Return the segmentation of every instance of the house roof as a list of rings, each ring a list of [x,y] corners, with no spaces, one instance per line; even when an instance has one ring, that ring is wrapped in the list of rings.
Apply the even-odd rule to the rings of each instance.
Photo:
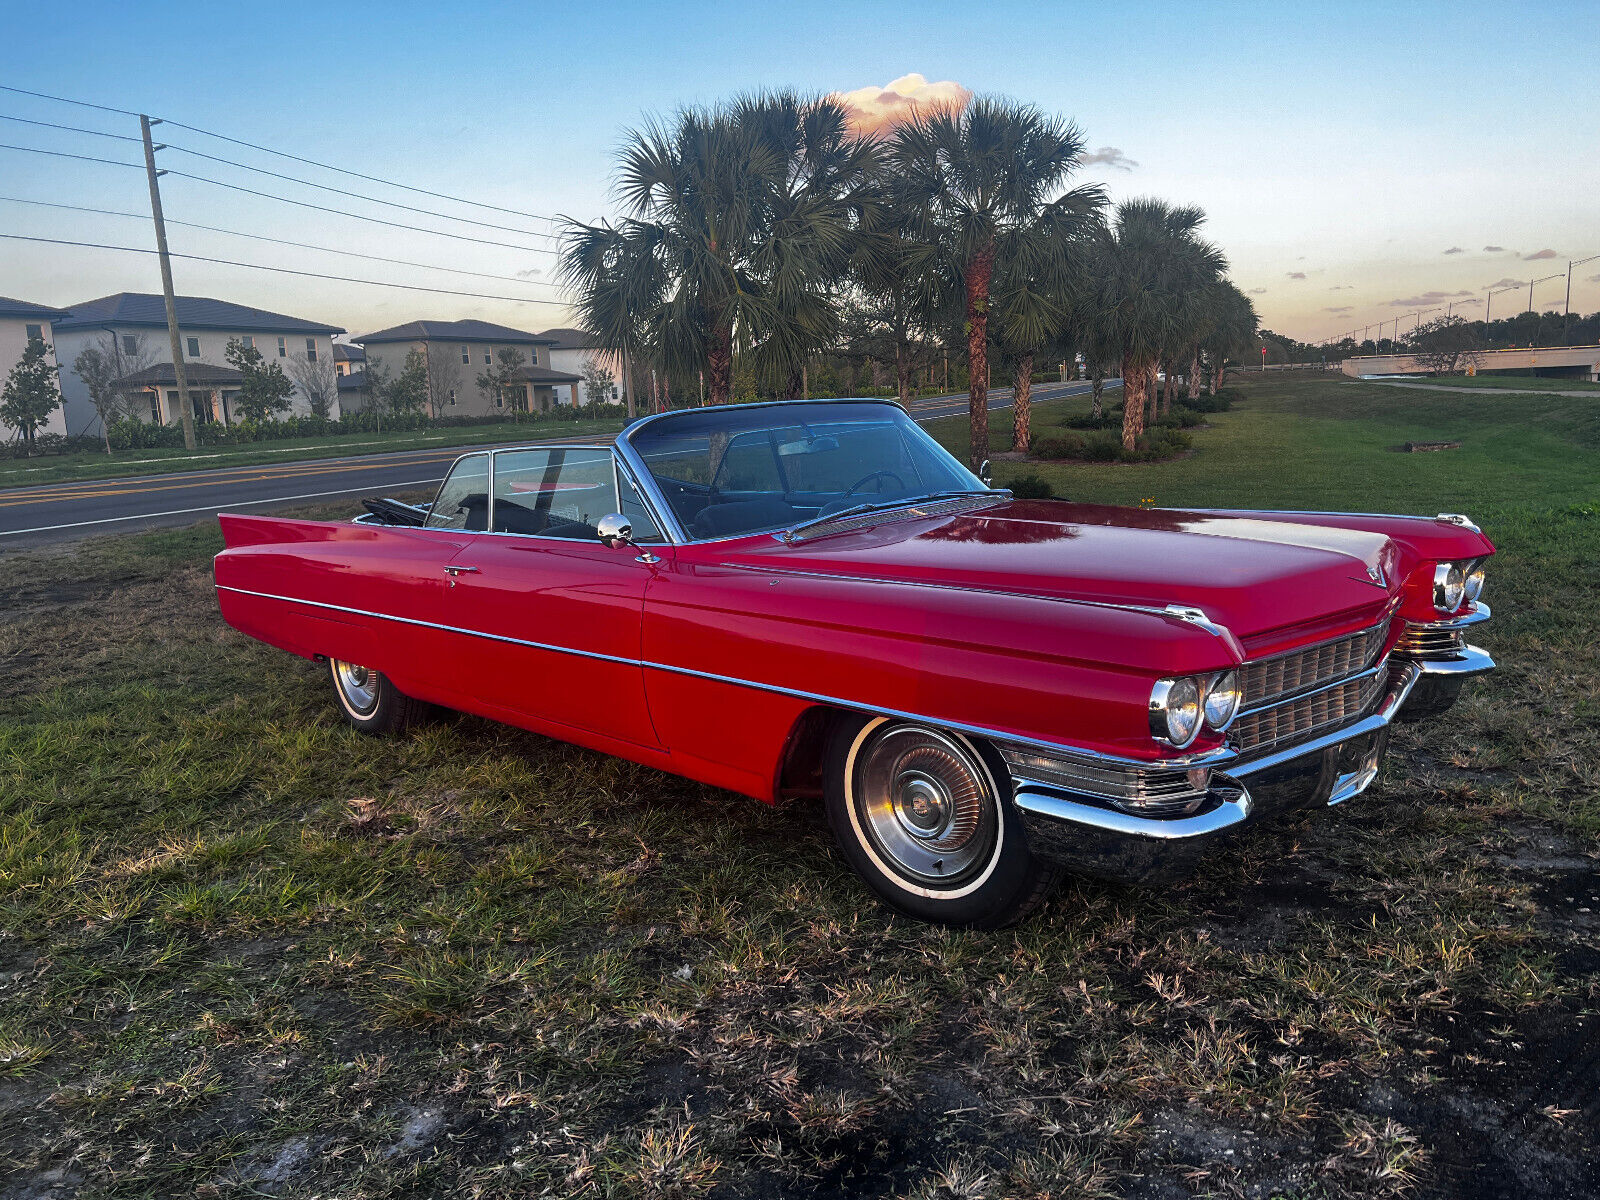
[[[9,317],[22,318],[33,317],[54,322],[68,315],[67,311],[48,307],[6,297],[0,297],[0,317]]]
[[[364,349],[359,346],[336,342],[333,346],[333,357],[335,361],[363,362],[366,357]]]
[[[596,334],[583,330],[572,328],[553,328],[545,331],[541,336],[552,342],[552,349],[559,350],[586,349],[606,349],[604,341]]]
[[[190,387],[223,385],[236,386],[243,382],[242,372],[231,368],[201,362],[186,362],[185,367],[186,382]],[[130,388],[157,386],[177,386],[173,365],[169,362],[155,364],[120,378],[117,382],[119,387]]]
[[[181,329],[281,333],[331,334],[345,332],[341,328],[207,297],[179,296],[175,298],[178,322]],[[58,331],[115,325],[166,328],[164,298],[158,294],[124,292],[73,305],[67,316],[55,322]]]
[[[532,344],[550,344],[551,338],[492,323],[476,320],[448,321],[429,321],[419,320],[353,338],[356,343],[371,344],[433,340],[464,342],[486,342]]]
[[[564,384],[581,382],[581,377],[547,368],[536,366],[524,366],[515,372],[511,378],[521,382],[539,384]]]
[[[364,389],[366,385],[365,376],[365,370],[361,371],[353,371],[347,374],[339,376],[337,380],[337,387],[339,391],[355,391]]]

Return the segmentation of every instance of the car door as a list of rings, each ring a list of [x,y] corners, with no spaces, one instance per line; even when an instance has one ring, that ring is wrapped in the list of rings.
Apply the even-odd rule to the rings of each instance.
[[[596,524],[606,513],[628,512],[640,542],[661,540],[627,487],[619,494],[619,472],[609,447],[553,447],[496,452],[492,457],[487,531],[475,534],[448,566],[447,621],[472,633],[458,638],[457,688],[503,717],[576,728],[652,748],[658,744],[646,704],[640,649],[644,594],[660,556],[639,547],[601,545]]]

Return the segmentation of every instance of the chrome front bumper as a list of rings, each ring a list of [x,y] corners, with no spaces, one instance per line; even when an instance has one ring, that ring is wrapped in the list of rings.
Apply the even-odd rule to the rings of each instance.
[[[1495,669],[1493,659],[1479,648],[1468,647],[1445,660],[1391,660],[1387,688],[1375,709],[1363,718],[1294,745],[1252,758],[1238,758],[1212,771],[1208,801],[1193,815],[1168,817],[1138,815],[1039,781],[1015,777],[1014,803],[1021,816],[1032,849],[1043,858],[1090,876],[1128,881],[1153,881],[1184,873],[1217,840],[1270,813],[1338,804],[1362,793],[1377,778],[1390,730],[1419,681],[1459,679]]]

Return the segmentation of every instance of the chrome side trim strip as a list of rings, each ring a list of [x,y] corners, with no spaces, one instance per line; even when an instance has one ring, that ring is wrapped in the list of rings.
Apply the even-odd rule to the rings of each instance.
[[[1200,609],[1173,604],[1164,606],[1140,605],[1027,592],[1020,592],[925,580],[899,579],[873,575],[818,571],[788,566],[771,566],[734,562],[718,562],[717,566],[727,569],[847,582],[904,586],[1003,596],[1146,614],[1173,620],[1205,630],[1225,641],[1239,653],[1239,661],[1230,665],[1242,665],[1244,657],[1242,647],[1228,628],[1211,622]]]
[[[1492,614],[1488,605],[1480,601],[1474,604],[1474,611],[1454,617],[1425,622],[1407,621],[1407,627],[1425,631],[1442,631],[1463,629],[1491,619]]]
[[[1253,808],[1248,792],[1225,798],[1213,809],[1187,817],[1163,818],[1142,817],[1117,810],[1084,804],[1051,792],[1046,785],[1020,778],[1016,782],[1015,805],[1025,813],[1052,820],[1077,824],[1112,833],[1163,841],[1181,840],[1213,835],[1247,820]]]
[[[432,629],[563,654],[709,680],[863,712],[929,724],[983,738],[1031,746],[1091,763],[1143,770],[1185,770],[1196,767],[1223,766],[1237,759],[1237,752],[1226,746],[1192,755],[1158,759],[1129,758],[930,715],[664,663],[617,656],[474,630],[441,623],[374,612],[358,608],[256,591],[218,583],[217,590]]]
[[[1450,658],[1438,659],[1412,660],[1422,675],[1457,676],[1469,676],[1497,669],[1493,657],[1479,647],[1467,646]]]

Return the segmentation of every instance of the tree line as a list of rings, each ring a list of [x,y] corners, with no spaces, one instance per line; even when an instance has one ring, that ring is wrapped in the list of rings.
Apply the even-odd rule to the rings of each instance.
[[[617,221],[567,221],[559,270],[585,327],[655,375],[665,404],[676,386],[717,405],[734,399],[741,371],[778,398],[800,398],[812,364],[868,346],[892,367],[902,403],[937,356],[958,357],[967,377],[973,466],[989,455],[988,392],[992,358],[1013,378],[1013,449],[1029,449],[1031,384],[1036,364],[1083,359],[1096,380],[1115,373],[1124,381],[1122,444],[1134,450],[1156,408],[1158,377],[1185,376],[1190,395],[1255,346],[1257,318],[1250,300],[1226,278],[1226,257],[1201,235],[1202,210],[1146,197],[1111,205],[1098,185],[1069,186],[1084,162],[1084,135],[1075,123],[1008,100],[979,96],[963,109],[922,112],[883,139],[857,134],[839,102],[779,90],[648,120],[624,139],[615,183],[623,214]]]

